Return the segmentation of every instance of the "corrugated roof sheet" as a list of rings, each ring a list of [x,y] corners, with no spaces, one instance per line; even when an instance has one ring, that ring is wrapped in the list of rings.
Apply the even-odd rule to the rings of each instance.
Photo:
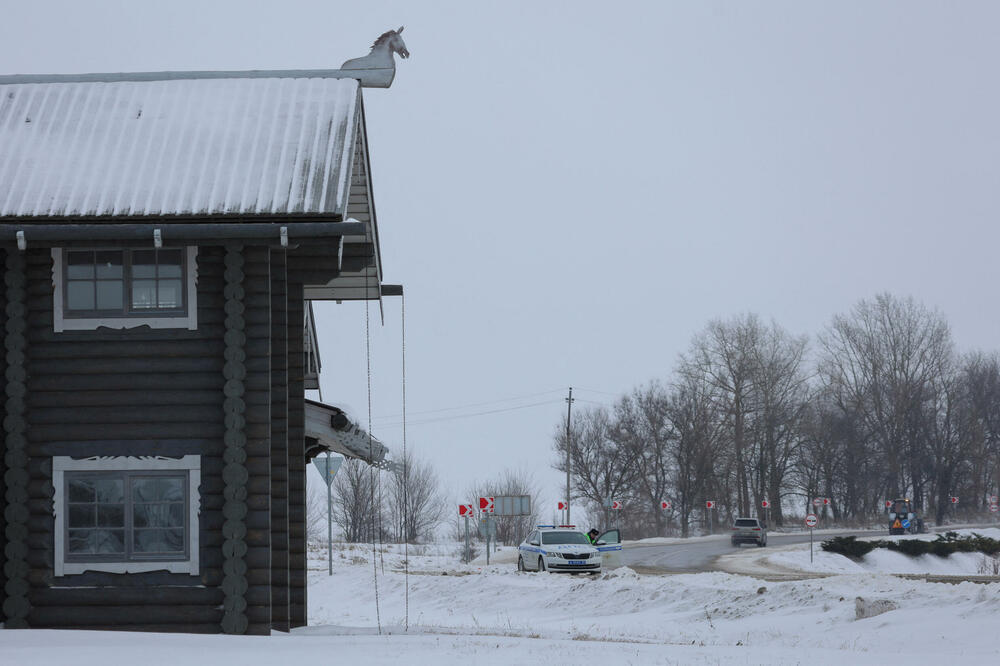
[[[35,216],[233,214],[345,213],[359,112],[359,86],[357,80],[324,78],[258,78],[254,79],[207,79],[101,83],[25,83],[0,85],[0,216]]]

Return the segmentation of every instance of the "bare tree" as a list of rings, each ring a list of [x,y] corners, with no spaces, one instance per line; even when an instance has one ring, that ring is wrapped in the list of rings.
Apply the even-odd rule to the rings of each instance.
[[[388,481],[387,497],[392,511],[392,534],[396,542],[416,543],[423,539],[429,538],[442,519],[444,504],[440,491],[440,486],[437,474],[429,463],[418,459],[409,451],[398,462],[401,466],[401,470],[391,475]]]
[[[719,395],[730,425],[731,450],[734,462],[734,478],[737,511],[741,515],[750,515],[751,508],[749,464],[752,457],[749,450],[748,423],[755,409],[752,393],[754,386],[756,367],[755,351],[763,334],[763,326],[756,315],[745,314],[726,321],[718,320],[710,322],[703,334],[695,338],[689,356],[683,360],[681,372],[689,375],[702,374]]]
[[[620,499],[628,504],[634,492],[637,471],[634,458],[636,453],[617,438],[616,426],[610,411],[604,407],[580,410],[579,416],[573,420],[569,443],[567,442],[565,422],[557,429],[554,446],[557,458],[554,465],[557,470],[566,471],[566,446],[570,447],[570,464],[571,490],[575,499],[582,498],[589,502],[591,511],[598,515],[603,513],[606,525],[610,520],[605,501]]]
[[[885,496],[914,496],[920,506],[925,495],[927,480],[922,434],[927,428],[928,418],[937,418],[934,406],[943,385],[938,380],[948,374],[954,351],[948,325],[940,313],[929,310],[911,299],[903,299],[881,293],[873,301],[860,301],[849,315],[837,315],[820,339],[823,350],[823,370],[843,404],[862,420],[865,435],[877,448],[883,459],[885,473],[880,489]]]
[[[333,520],[342,530],[347,542],[370,542],[380,531],[381,519],[376,513],[380,505],[376,495],[378,488],[377,477],[379,471],[356,459],[346,459],[333,481]]]
[[[808,401],[808,375],[805,371],[805,351],[808,343],[806,337],[793,337],[774,322],[763,330],[752,350],[754,363],[753,396],[756,412],[751,433],[756,443],[757,462],[754,469],[754,507],[761,507],[761,499],[769,499],[771,519],[778,525],[783,523],[782,496],[800,439],[801,420]]]
[[[680,523],[682,536],[688,537],[692,520],[704,500],[717,489],[716,465],[720,458],[721,438],[724,423],[716,407],[717,397],[711,384],[701,375],[681,375],[678,382],[671,390],[667,412],[672,432],[672,444],[670,448],[672,493],[674,508]]]

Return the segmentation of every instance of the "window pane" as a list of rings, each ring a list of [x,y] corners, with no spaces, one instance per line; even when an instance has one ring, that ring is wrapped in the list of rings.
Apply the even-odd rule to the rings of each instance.
[[[180,503],[173,503],[169,505],[169,516],[166,525],[170,527],[183,527],[186,513],[186,504]]]
[[[156,284],[155,280],[134,280],[132,287],[132,307],[135,309],[148,309],[156,307]]]
[[[134,531],[133,550],[137,553],[153,554],[172,553],[184,553],[184,529],[138,529]]]
[[[184,485],[182,477],[147,477],[132,479],[132,497],[135,502],[185,502]]]
[[[95,529],[91,532],[90,539],[93,545],[94,550],[92,552],[101,554],[124,553],[124,530]]]
[[[123,281],[99,281],[97,284],[97,310],[121,310],[123,306]]]
[[[97,501],[104,503],[120,503],[124,501],[123,483],[123,479],[97,479],[96,486]]]
[[[181,280],[177,279],[159,280],[159,308],[178,308],[182,306]]]
[[[160,250],[157,256],[157,260],[159,268],[158,275],[161,278],[181,278],[181,273],[182,255],[180,250]]]
[[[69,554],[124,554],[124,530],[88,529],[90,530],[69,530]]]
[[[67,306],[69,310],[94,310],[94,286],[92,282],[86,281],[68,281],[67,286]]]
[[[81,504],[70,504],[68,511],[68,525],[70,528],[85,527],[92,527],[96,525],[96,507],[93,505]]]
[[[92,553],[89,537],[90,530],[69,530],[69,541],[68,552],[71,554],[77,554]]]
[[[116,278],[121,279],[123,276],[122,263],[122,251],[100,251],[96,253],[96,274],[97,278],[110,279]]]
[[[133,505],[133,522],[136,527],[169,527],[170,505],[165,503],[137,503]]]
[[[90,479],[70,479],[68,483],[68,501],[73,502],[91,502],[95,501],[95,481]]]
[[[132,278],[155,278],[156,274],[155,270],[156,266],[156,253],[152,250],[138,250],[132,252]]]
[[[90,251],[74,251],[66,253],[67,267],[67,277],[70,279],[92,279],[94,276],[94,252]]]
[[[113,527],[124,528],[124,505],[99,505],[97,508],[97,524],[101,527]]]

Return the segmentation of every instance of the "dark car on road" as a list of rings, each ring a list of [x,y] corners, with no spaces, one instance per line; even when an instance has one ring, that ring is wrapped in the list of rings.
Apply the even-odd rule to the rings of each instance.
[[[743,543],[754,543],[760,547],[766,546],[767,538],[766,525],[762,524],[758,519],[738,517],[734,521],[731,538],[732,544],[737,547]]]

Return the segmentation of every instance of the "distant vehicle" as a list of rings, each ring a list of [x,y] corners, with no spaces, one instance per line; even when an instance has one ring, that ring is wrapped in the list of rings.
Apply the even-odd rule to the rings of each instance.
[[[906,498],[900,498],[892,501],[888,509],[889,535],[895,535],[924,533],[927,531],[925,527],[923,519],[919,517],[910,499]]]
[[[731,541],[733,546],[739,547],[743,543],[754,543],[760,547],[765,547],[767,543],[767,536],[766,525],[762,524],[757,518],[751,518],[737,517],[734,522],[732,529]]]
[[[539,525],[530,533],[520,545],[517,565],[518,571],[547,571],[555,573],[600,573],[606,550],[609,559],[615,551],[621,551],[619,529],[609,530],[599,535],[594,546],[583,532],[571,525],[556,526],[552,525]]]

